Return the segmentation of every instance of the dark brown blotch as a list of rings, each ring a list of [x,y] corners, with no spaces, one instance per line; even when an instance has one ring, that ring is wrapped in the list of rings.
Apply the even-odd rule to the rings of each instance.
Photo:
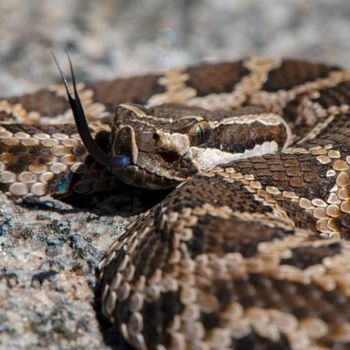
[[[192,257],[202,254],[214,254],[223,255],[228,253],[239,252],[245,257],[253,257],[257,252],[257,247],[259,243],[276,239],[280,239],[292,234],[292,230],[283,229],[279,227],[270,227],[254,221],[244,221],[234,217],[227,219],[215,217],[209,215],[198,218],[198,223],[193,228],[193,236],[192,240],[188,242],[188,247]]]
[[[237,62],[227,62],[216,64],[206,64],[196,67],[189,68],[187,72],[190,76],[189,80],[186,83],[187,86],[194,88],[197,92],[197,96],[204,96],[210,93],[220,93],[231,92],[236,84],[246,75],[249,74],[249,70],[245,68],[242,60]]]
[[[15,104],[19,103],[24,107],[26,111],[31,112],[35,111],[39,113],[43,116],[47,116],[52,117],[59,115],[65,112],[69,108],[68,103],[66,97],[62,96],[58,96],[55,92],[46,89],[42,89],[32,93],[23,95],[19,97],[13,97],[8,100],[11,104]]]
[[[301,60],[295,60],[287,59],[282,62],[281,66],[277,68],[272,70],[268,75],[268,79],[263,86],[262,89],[270,92],[274,92],[280,90],[287,90],[299,85],[319,79],[327,77],[332,71],[337,71],[341,69],[336,66],[331,66],[323,64],[312,63],[307,61]]]
[[[149,98],[158,93],[163,93],[165,90],[164,86],[158,84],[158,79],[161,77],[157,75],[146,75],[144,76],[129,78],[116,79],[108,81],[102,81],[91,83],[87,83],[87,88],[93,90],[93,100],[96,102],[103,103],[108,111],[113,111],[121,103],[134,103],[145,104]]]
[[[310,266],[317,264],[321,264],[325,258],[334,256],[341,253],[341,243],[332,243],[332,244],[320,246],[309,246],[297,247],[291,250],[292,256],[288,258],[282,260],[282,264],[292,265],[300,269],[305,269]]]

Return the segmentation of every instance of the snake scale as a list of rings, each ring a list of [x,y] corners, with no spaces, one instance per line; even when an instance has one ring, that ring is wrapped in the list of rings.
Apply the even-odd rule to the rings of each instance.
[[[111,189],[119,182],[152,189],[175,188],[160,203],[140,215],[110,248],[100,265],[99,278],[102,312],[119,330],[128,343],[139,349],[350,349],[350,253],[348,241],[350,234],[350,71],[339,67],[299,60],[252,57],[237,62],[206,64],[186,69],[173,69],[161,74],[74,85],[68,95],[79,130],[73,124],[64,84],[33,93],[0,101],[0,190],[18,202],[28,197],[62,196],[73,193],[79,196]]]

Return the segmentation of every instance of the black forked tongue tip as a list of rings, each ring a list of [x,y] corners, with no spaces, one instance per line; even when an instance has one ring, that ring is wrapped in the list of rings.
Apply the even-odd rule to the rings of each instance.
[[[72,111],[77,129],[84,145],[94,160],[107,167],[112,171],[125,168],[131,164],[131,160],[128,156],[120,155],[113,157],[103,152],[91,135],[87,122],[83,107],[80,100],[73,68],[72,62],[67,52],[66,52],[69,63],[74,94],[73,93],[55,55],[52,51],[51,53],[57,66],[66,90],[67,97]]]

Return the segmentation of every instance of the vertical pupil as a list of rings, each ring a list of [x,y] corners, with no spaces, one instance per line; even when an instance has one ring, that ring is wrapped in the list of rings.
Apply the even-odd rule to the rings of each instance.
[[[189,135],[191,139],[191,143],[194,145],[200,145],[206,142],[209,135],[209,126],[207,122],[202,121],[193,126],[189,133]]]
[[[196,131],[199,141],[205,140],[204,139],[204,131],[203,129],[199,124],[196,129]]]

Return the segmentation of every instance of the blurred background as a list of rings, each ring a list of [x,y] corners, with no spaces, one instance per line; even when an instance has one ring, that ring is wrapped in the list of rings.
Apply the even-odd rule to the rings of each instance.
[[[283,56],[301,57],[350,66],[350,2],[346,0],[264,0],[62,0],[58,1],[44,0],[0,0],[0,96],[23,93],[58,81],[58,74],[48,50],[52,48],[63,62],[62,48],[67,48],[72,56],[79,80],[103,79],[147,72],[175,66],[194,64],[204,60],[231,60],[250,55]]]

